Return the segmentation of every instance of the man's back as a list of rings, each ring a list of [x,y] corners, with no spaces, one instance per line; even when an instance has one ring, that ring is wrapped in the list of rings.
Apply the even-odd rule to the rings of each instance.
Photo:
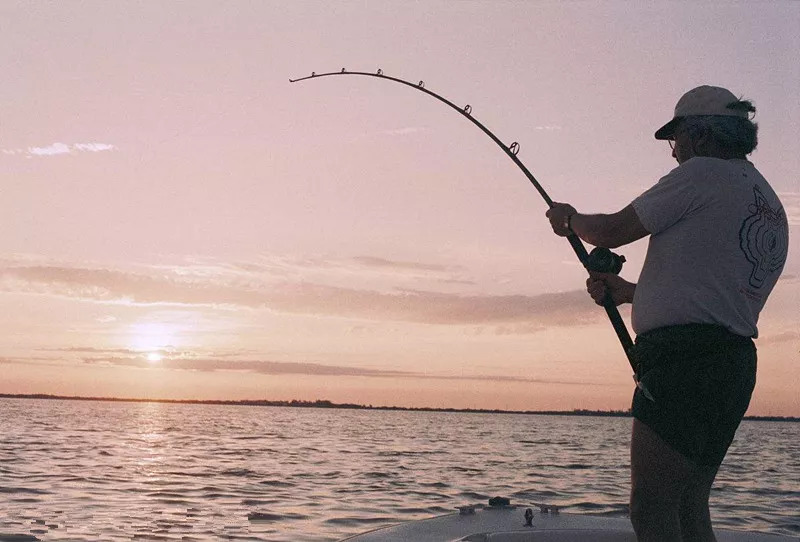
[[[785,262],[788,244],[788,224],[780,200],[758,170],[747,160],[695,157],[681,164],[632,203],[642,223],[652,234],[633,304],[633,327],[637,334],[660,327],[693,323],[719,324],[738,335],[756,337],[758,315],[777,280]]]

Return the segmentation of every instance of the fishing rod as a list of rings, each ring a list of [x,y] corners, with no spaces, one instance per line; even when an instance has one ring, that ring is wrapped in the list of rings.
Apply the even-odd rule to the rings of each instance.
[[[504,144],[500,139],[473,116],[471,104],[460,107],[442,96],[425,88],[425,83],[421,80],[416,84],[402,79],[386,75],[379,69],[375,72],[348,71],[344,68],[337,72],[318,73],[314,72],[309,76],[288,80],[292,83],[329,76],[354,75],[373,77],[396,82],[413,88],[437,99],[460,113],[474,124],[493,140],[522,171],[551,209],[555,204],[541,185],[517,156],[520,146],[518,142],[514,142],[509,145]],[[625,259],[606,248],[596,247],[590,254],[576,234],[572,233],[566,237],[579,260],[588,271],[619,273]],[[603,306],[624,350],[626,356],[635,372],[636,367],[631,355],[633,342],[616,306],[609,295],[603,300]]]

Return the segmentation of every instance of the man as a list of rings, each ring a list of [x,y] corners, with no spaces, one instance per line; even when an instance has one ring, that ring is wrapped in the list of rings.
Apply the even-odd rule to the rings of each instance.
[[[631,520],[639,541],[715,541],[708,508],[709,492],[719,467],[748,406],[755,383],[757,319],[784,266],[788,246],[788,222],[780,201],[763,176],[746,158],[757,146],[757,125],[749,120],[756,107],[720,87],[702,86],[685,93],[676,105],[673,118],[655,133],[656,139],[667,140],[679,165],[622,210],[614,214],[580,214],[571,205],[556,203],[546,214],[556,235],[566,236],[573,233],[592,245],[614,248],[650,235],[647,253],[638,284],[630,283],[615,275],[591,273],[586,290],[599,305],[607,295],[617,304],[632,303],[632,326],[637,336],[632,355],[638,378],[650,394],[649,398],[637,387],[632,401],[633,425],[631,444]]]

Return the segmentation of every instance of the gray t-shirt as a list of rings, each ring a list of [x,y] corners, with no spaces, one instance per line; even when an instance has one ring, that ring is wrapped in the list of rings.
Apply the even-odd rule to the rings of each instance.
[[[718,324],[741,336],[756,337],[758,317],[784,266],[788,248],[788,222],[779,198],[753,164],[746,160],[696,157],[685,162],[662,178],[657,184],[635,199],[632,204],[642,224],[651,234],[646,257],[633,300],[632,327],[637,334],[665,326],[698,323]]]

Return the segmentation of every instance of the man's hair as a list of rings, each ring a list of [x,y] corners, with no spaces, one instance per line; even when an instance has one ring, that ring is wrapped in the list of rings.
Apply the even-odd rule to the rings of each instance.
[[[705,132],[721,147],[727,149],[738,156],[745,156],[754,151],[758,143],[757,138],[758,125],[747,118],[735,116],[688,116],[683,119],[683,125],[692,137],[696,137]],[[728,108],[755,114],[756,108],[749,100],[739,100],[728,105]]]

